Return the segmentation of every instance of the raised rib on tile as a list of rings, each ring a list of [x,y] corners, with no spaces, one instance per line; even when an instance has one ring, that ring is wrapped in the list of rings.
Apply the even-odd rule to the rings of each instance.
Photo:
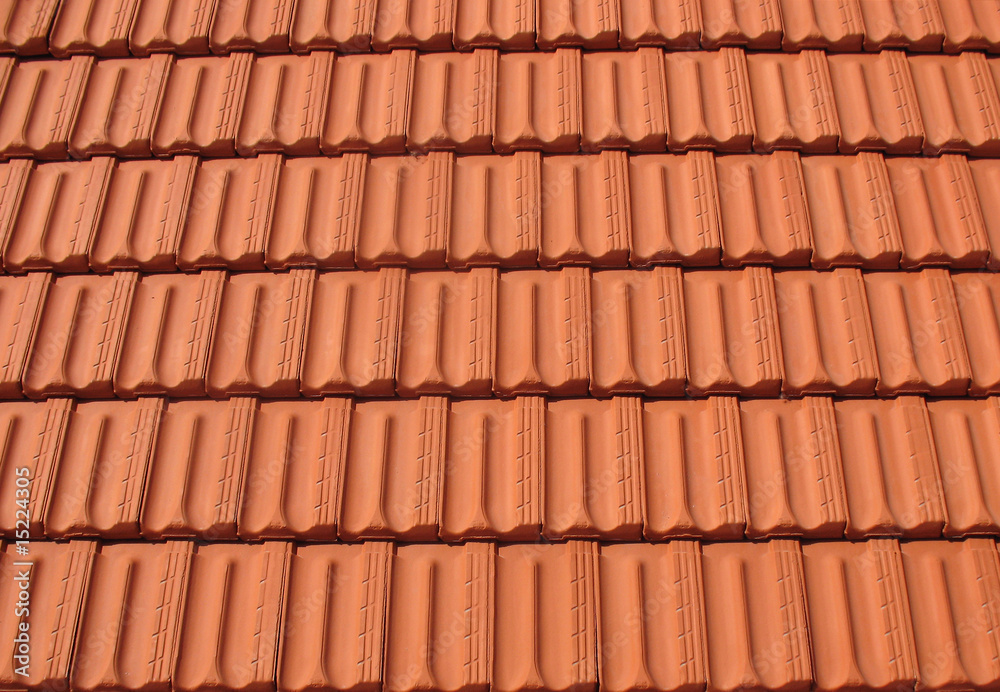
[[[364,396],[385,396],[394,394],[399,333],[402,320],[406,271],[398,268],[384,268],[376,272],[333,272],[320,274],[316,282],[302,357],[301,392],[307,395],[332,394],[354,394]]]
[[[766,156],[750,155],[718,157],[716,161],[719,190],[722,234],[722,264],[730,266],[761,263],[801,267],[809,265],[813,245],[810,219],[806,200],[801,160],[797,152],[778,151]]]
[[[715,49],[721,46],[744,46],[754,49],[780,49],[782,38],[782,19],[779,0],[758,0],[751,2],[744,0],[700,0],[702,9],[702,24],[701,45],[707,49]]]
[[[596,155],[588,155],[544,157],[542,161],[542,230],[539,263],[544,267],[578,264],[600,267],[625,267],[628,263],[631,215],[630,208],[628,156],[622,151],[604,151]]]
[[[212,156],[234,156],[238,121],[244,104],[250,70],[255,56],[250,53],[234,53],[227,57],[182,58],[176,61],[171,69],[151,142],[153,154],[160,155],[191,153]]]
[[[740,402],[747,483],[748,516],[747,535],[752,538],[768,536],[795,535],[813,538],[843,538],[847,517],[843,475],[833,401],[825,397],[807,397],[799,400],[780,399],[744,401]]]
[[[207,54],[209,50],[208,31],[217,0],[175,0],[166,4],[160,0],[140,0],[129,33],[129,48],[132,54],[139,56],[157,52],[168,52],[180,54]]]
[[[975,396],[1000,393],[1000,360],[995,356],[1000,350],[1000,275],[977,271],[976,273],[956,273],[951,277],[954,288],[971,370],[970,393]]]
[[[905,54],[900,51],[883,51],[875,55],[853,54],[829,55],[828,61],[841,130],[840,151],[850,153],[870,149],[882,150],[894,154],[919,154],[924,141],[924,128],[913,80]]]
[[[582,60],[582,147],[586,152],[609,148],[624,148],[636,151],[662,151],[666,149],[666,121],[663,61],[661,49],[646,47],[634,51],[585,53]]]
[[[66,394],[73,394],[84,397],[113,397],[112,376],[120,355],[122,338],[131,308],[138,275],[132,272],[118,272],[109,276],[80,275],[59,277],[50,286],[30,350],[29,360],[22,379],[23,390],[28,397],[36,398]]]
[[[375,16],[372,43],[373,51],[383,51],[399,48],[415,48],[421,51],[448,51],[452,49],[455,18],[455,0],[397,0],[390,2],[380,0]]]
[[[322,119],[327,110],[330,76],[333,65],[333,52],[318,51],[304,56],[273,56],[257,58],[252,69],[235,148],[242,156],[251,156],[259,152],[278,151],[291,155],[318,155]]]
[[[873,396],[878,378],[878,369],[867,299],[860,270],[843,268],[831,272],[801,271],[776,272],[775,289],[779,314],[778,323],[782,341],[784,373],[782,388],[784,394],[794,396],[810,393],[833,393],[843,395]]]
[[[938,463],[929,425],[928,414],[922,398],[911,396],[888,400],[838,400],[835,405],[844,473],[848,513],[847,536],[852,539],[876,535],[901,535],[909,537],[939,537],[946,522]]]
[[[228,53],[234,50],[248,50],[258,53],[281,53],[289,51],[289,36],[294,0],[219,0],[214,11],[209,36],[209,42],[212,53]]]
[[[314,269],[294,269],[286,274],[242,274],[231,276],[226,283],[214,333],[206,384],[208,395],[219,397],[236,394],[260,394],[264,396],[290,396],[298,394],[302,349],[316,278]]]
[[[708,675],[713,690],[724,691],[809,690],[812,677],[811,651],[809,640],[810,624],[807,617],[801,551],[797,540],[773,540],[759,543],[717,543],[704,545],[702,563],[706,611],[705,611]]]
[[[747,152],[751,150],[755,131],[754,114],[751,101],[746,59],[743,50],[738,48],[723,48],[718,51],[706,51],[666,53],[664,57],[668,127],[668,145],[671,150],[682,150],[692,148],[710,148],[727,152]]]
[[[89,579],[96,543],[91,541],[39,542],[29,543],[31,566],[26,569],[23,565],[25,558],[17,554],[14,542],[6,543],[0,556],[0,570],[6,577],[0,585],[0,604],[8,615],[0,621],[0,632],[3,649],[0,658],[0,685],[9,689],[69,689],[69,679],[72,671],[73,645],[83,594]],[[15,656],[23,645],[16,637],[23,632],[28,632],[29,663],[23,665]],[[16,603],[24,601],[19,595],[23,588],[30,592],[30,605],[21,609]],[[30,573],[30,581],[14,579],[26,571]]]
[[[759,53],[752,54],[747,58],[749,81],[755,113],[756,132],[754,138],[754,150],[769,151],[776,149],[795,149],[807,152],[836,153],[840,132],[840,128],[825,52],[817,50],[805,50],[795,55]]]
[[[808,48],[822,48],[832,51],[861,51],[864,34],[864,28],[858,0],[846,0],[834,3],[827,0],[779,0],[783,28],[782,45],[783,50],[792,51]]]
[[[196,537],[211,541],[237,538],[238,498],[249,450],[257,404],[253,398],[238,397],[224,401],[198,400],[177,400],[170,402],[161,418],[159,431],[147,475],[140,521],[142,537],[151,540],[174,536]]]
[[[525,396],[506,400],[494,399],[454,401],[450,407],[448,427],[447,457],[449,461],[444,469],[440,535],[445,540],[462,540],[478,538],[537,541],[540,537],[542,472],[545,450],[545,402],[541,397]]]
[[[348,541],[383,537],[412,542],[434,541],[438,536],[442,474],[445,470],[447,434],[448,404],[444,397],[431,396],[408,400],[368,401],[358,403],[351,418],[339,530],[340,539]]]
[[[1000,161],[993,159],[976,159],[969,162],[988,242],[991,249],[988,267],[992,270],[1000,269],[1000,195],[994,194],[1000,184]]]
[[[84,88],[95,59],[89,56],[75,56],[69,60],[44,60],[20,62],[15,68],[13,58],[0,58],[0,154],[13,157],[24,156],[45,159],[63,159],[67,157],[70,133],[81,104]]]
[[[0,52],[5,53],[13,52],[22,55],[42,55],[48,53],[48,39],[49,29],[59,4],[59,0],[18,0],[5,4],[0,11]]]
[[[176,657],[178,630],[185,603],[193,544],[186,541],[171,541],[164,543],[118,543],[101,545],[97,548],[77,627],[75,664],[71,676],[71,688],[86,692],[133,686],[146,690],[169,690],[172,667]]]
[[[945,31],[943,50],[947,52],[955,52],[972,49],[984,49],[995,53],[1000,43],[1000,14],[994,6],[974,0],[952,0],[954,1],[940,3],[939,8]]]
[[[498,99],[493,147],[498,153],[524,149],[538,149],[548,152],[575,152],[579,149],[581,134],[581,101],[581,53],[578,49],[562,48],[551,52],[505,53],[500,56],[497,81],[497,91],[502,97]]]
[[[865,50],[878,50],[897,47],[915,51],[940,52],[944,38],[944,25],[939,5],[939,0],[858,0],[864,23],[865,38],[864,43]],[[955,1],[945,0],[944,5]]]
[[[381,688],[384,652],[386,603],[391,585],[389,565],[393,550],[392,543],[373,541],[355,545],[329,544],[297,546],[292,557],[286,600],[283,609],[280,654],[277,670],[277,689],[281,692],[305,692],[322,687],[360,692],[372,692]]]
[[[899,544],[890,538],[862,542],[828,541],[804,544],[802,549],[805,577],[805,591],[814,660],[815,689],[825,692],[848,689],[912,689],[915,681],[916,665],[909,605]]]
[[[171,678],[171,688],[179,692],[213,689],[265,690],[273,688],[277,659],[281,614],[288,577],[291,543],[265,542],[261,544],[204,544],[196,547],[191,563],[187,595],[178,638],[176,659]]]
[[[590,377],[590,270],[583,268],[566,268],[558,271],[522,271],[501,273],[498,298],[497,358],[494,391],[503,396],[532,393],[565,396],[584,395],[588,392]]]
[[[631,270],[594,272],[592,278],[593,370],[591,392],[596,396],[607,396],[613,393],[638,392],[653,396],[683,396],[686,382],[685,326],[681,271],[674,267],[656,267],[649,271],[642,272]]]
[[[120,359],[114,372],[114,390],[119,397],[133,397],[139,395],[162,394],[174,396],[205,396],[205,378],[210,346],[219,310],[219,303],[225,280],[224,271],[205,271],[198,274],[164,274],[143,276],[135,291],[135,306],[124,334]]]
[[[490,49],[477,49],[470,54],[450,52],[420,55],[416,63],[406,142],[407,149],[416,152],[444,149],[467,153],[487,153],[491,151],[496,117],[497,51]]]
[[[859,266],[866,269],[891,269],[898,268],[902,252],[902,241],[888,171],[882,155],[876,152],[863,152],[850,156],[805,156],[801,162],[813,239],[812,265],[820,270],[839,266]]]
[[[570,541],[566,543],[505,545],[498,549],[495,612],[495,639],[491,688],[497,692],[516,692],[529,689],[572,690],[579,692],[595,692],[598,686],[597,649],[598,594],[597,543],[583,541]]]
[[[482,47],[495,47],[508,50],[532,50],[535,45],[535,0],[466,0],[455,4],[455,29],[453,42],[456,49],[465,50]]]
[[[587,2],[576,0],[535,0],[537,16],[537,46],[541,51],[563,46],[575,46],[591,49],[617,49],[619,37],[619,0],[591,0]]]
[[[929,393],[937,395],[958,395],[967,393],[970,381],[970,369],[954,291],[949,273],[943,269],[926,269],[920,272],[883,272],[864,274],[879,366],[879,380],[876,390],[880,397],[905,393]]]
[[[278,401],[261,403],[255,418],[253,440],[244,474],[237,521],[239,538],[246,540],[265,538],[293,538],[301,540],[334,540],[336,536],[348,432],[352,405],[349,399],[331,398],[320,401]]]
[[[80,53],[95,54],[99,56],[129,56],[128,35],[138,0],[78,0],[61,3],[49,36],[49,50],[53,56],[60,57]]]
[[[701,400],[655,400],[644,403],[644,475],[641,480],[644,537],[651,540],[690,536],[721,540],[739,540],[743,538],[746,522],[743,455],[739,408],[735,397],[709,397]]]
[[[672,49],[698,49],[700,41],[702,26],[699,0],[631,0],[621,4],[621,32],[619,40],[620,47],[627,50],[646,45],[660,46]]]
[[[280,154],[266,154],[252,159],[232,159],[202,160],[195,174],[182,232],[177,245],[176,264],[182,271],[208,267],[224,267],[234,270],[256,270],[264,268],[264,253],[273,218],[272,212],[282,161]]]
[[[30,273],[25,277],[0,276],[0,342],[4,347],[4,357],[0,364],[0,398],[20,398],[22,394],[21,383],[32,339],[37,327],[42,309],[52,278],[51,274],[45,272]]]
[[[375,153],[404,153],[410,104],[410,96],[416,59],[415,51],[399,50],[385,55],[357,55],[339,56],[335,62],[320,146],[324,154],[369,150]]]
[[[358,52],[367,52],[370,48],[377,0],[358,0],[352,3],[340,3],[327,0],[297,0],[292,18],[289,39],[292,52],[307,52],[313,49],[323,48],[332,49],[345,53]]]
[[[471,542],[460,545],[411,545],[399,547],[392,561],[392,569],[384,676],[386,692],[410,692],[433,689],[485,692],[489,687],[492,670],[496,545],[489,543]]]

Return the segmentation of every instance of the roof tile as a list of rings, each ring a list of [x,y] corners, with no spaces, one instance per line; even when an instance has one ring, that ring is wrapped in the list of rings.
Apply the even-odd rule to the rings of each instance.
[[[940,3],[939,8],[945,29],[945,35],[943,48],[945,52],[954,52],[971,49],[985,49],[995,53],[1000,42],[1000,15],[988,5],[972,0],[956,0],[958,1]]]
[[[437,53],[420,55],[416,63],[406,142],[408,150],[420,152],[439,149],[485,153],[491,152],[496,113],[497,51],[490,49],[478,49],[470,53]]]
[[[937,51],[941,49],[944,36],[944,26],[938,0],[858,0],[865,27],[865,37],[864,46],[866,50],[879,50],[885,48],[895,47],[918,51]]]
[[[977,395],[1000,393],[1000,361],[994,356],[1000,348],[1000,276],[992,273],[956,273],[951,276],[954,288],[971,370],[970,394]]]
[[[422,51],[446,51],[452,49],[455,20],[455,0],[400,0],[390,3],[380,1],[375,16],[372,47],[376,52],[399,48],[416,48]]]
[[[233,50],[247,49],[259,53],[270,53],[285,52],[289,51],[289,32],[292,16],[294,0],[219,0],[214,11],[209,36],[210,47],[213,53],[227,53]]]
[[[0,398],[18,398],[22,396],[21,381],[32,346],[32,341],[52,278],[51,274],[39,272],[29,274],[25,277],[0,276],[0,336],[0,341],[4,346],[5,355],[0,367]]]
[[[0,164],[0,247],[5,247],[9,240],[11,231],[16,221],[31,174],[34,170],[36,165],[32,159],[15,159],[8,162]]]
[[[548,152],[561,152],[574,153],[579,149],[581,136],[581,51],[570,48],[561,48],[551,52],[505,53],[500,56],[497,77],[497,94],[495,134],[493,146],[497,153],[523,149],[538,149]]]
[[[582,61],[582,92],[583,149],[626,148],[638,151],[661,151],[665,149],[666,137],[666,117],[662,50],[644,47],[632,52],[605,52],[584,54]]]
[[[75,0],[61,3],[49,35],[49,50],[53,56],[60,57],[80,53],[90,53],[102,56],[129,56],[128,35],[138,0]]]
[[[633,49],[638,46],[651,45],[677,49],[687,48],[692,49],[699,47],[702,27],[699,0],[641,0],[622,3],[620,8],[621,16],[621,32],[619,44],[622,49]]]
[[[35,55],[46,54],[48,50],[48,36],[51,24],[59,4],[59,0],[30,0],[7,3],[0,12],[0,52],[5,53],[12,52],[22,55]]]
[[[159,0],[139,0],[129,34],[129,48],[132,54],[139,56],[155,52],[173,52],[179,54],[207,54],[209,50],[208,31],[217,0],[176,0],[166,4]]]
[[[1000,204],[1000,197],[991,192],[1000,184],[1000,162],[990,159],[981,159],[969,161],[982,216],[989,245],[991,249],[988,267],[992,270],[1000,269]]]
[[[782,38],[782,19],[778,0],[759,0],[755,2],[747,2],[743,0],[700,0],[702,8],[702,46],[707,49],[715,49],[721,46],[740,45],[755,49],[776,49],[780,47]]]
[[[459,50],[483,47],[494,47],[509,50],[532,50],[535,45],[535,23],[534,0],[473,0],[455,4],[455,20],[454,47]]]
[[[537,16],[537,45],[539,49],[546,50],[561,46],[578,46],[589,49],[608,49],[617,47],[619,38],[619,0],[598,0],[582,3],[577,0],[536,0]]]
[[[344,53],[369,51],[371,42],[371,36],[374,25],[377,0],[358,0],[352,3],[335,3],[328,0],[297,0],[291,22],[289,41],[292,52],[305,52],[318,48],[335,49]]]
[[[860,7],[857,0],[846,0],[842,2],[832,3],[825,0],[779,0],[782,22],[782,50],[790,51],[811,48],[824,48],[831,51],[861,51],[864,29]]]

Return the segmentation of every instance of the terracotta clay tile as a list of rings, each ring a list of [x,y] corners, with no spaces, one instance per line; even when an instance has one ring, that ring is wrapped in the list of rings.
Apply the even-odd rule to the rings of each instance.
[[[631,214],[630,209],[628,156],[621,151],[605,151],[597,155],[545,157],[542,161],[542,230],[539,262],[544,268],[577,263],[600,267],[625,267],[628,262]]]
[[[455,0],[398,0],[394,2],[387,2],[380,0],[376,11],[372,41],[372,48],[378,52],[398,48],[416,48],[422,51],[446,51],[452,49],[455,18]]]
[[[939,6],[939,0],[858,0],[864,22],[865,34],[864,46],[866,50],[878,50],[891,47],[898,47],[918,51],[940,51],[944,36],[944,25]]]
[[[912,56],[908,59],[925,129],[924,153],[934,155],[944,152],[969,152],[975,155],[992,156],[1000,155],[1000,99],[991,66],[981,53],[967,52],[957,56]]]
[[[101,56],[129,56],[129,51],[127,38],[138,0],[68,0],[61,3],[49,36],[49,48],[52,55],[58,57],[79,53],[89,53]]]
[[[692,148],[712,148],[720,151],[743,152],[750,151],[755,131],[755,126],[746,59],[742,48],[723,48],[718,51],[666,53],[664,58],[668,121],[668,144],[671,151]]]
[[[187,220],[193,183],[197,170],[197,158],[190,156],[178,156],[169,161],[157,160],[119,161],[114,168],[89,253],[89,265],[94,271],[105,272],[117,269],[142,269],[148,271],[170,271],[176,269],[175,256],[180,233]],[[203,212],[207,195],[203,190],[198,199],[199,212]]]
[[[260,53],[270,53],[287,52],[289,48],[289,33],[293,9],[293,0],[219,0],[216,5],[209,34],[209,44],[213,53],[227,53],[233,50],[245,49]]]
[[[4,347],[4,357],[0,364],[0,398],[18,398],[22,397],[21,381],[29,353],[29,349],[52,278],[49,273],[29,273],[26,277],[0,277],[0,342]]]
[[[392,561],[391,587],[384,676],[386,692],[410,692],[415,690],[444,689],[483,692],[489,688],[492,669],[496,547],[492,544],[471,542],[460,546],[430,545],[411,545],[399,547]]]
[[[549,481],[543,489],[545,517],[542,534],[550,538],[584,536],[615,540],[638,540],[642,531],[640,480],[643,473],[642,399],[635,397],[615,397],[607,400],[584,399],[553,401],[548,404],[545,437],[545,476]]]
[[[322,268],[353,268],[367,163],[366,155],[352,153],[337,157],[318,157],[287,159],[280,168],[272,210],[273,220],[268,229],[265,262],[270,269],[282,269],[295,266],[316,266]]]
[[[1000,493],[1000,475],[994,460],[1000,452],[1000,401],[992,397],[987,399],[945,400],[929,401],[927,406],[939,463],[943,494],[947,512],[947,523],[944,529],[945,536],[962,537],[979,533],[997,534],[1000,530]]]
[[[366,173],[356,254],[356,262],[359,267],[368,268],[386,265],[402,265],[418,268],[441,268],[445,266],[447,241],[450,234],[455,156],[448,152],[434,152],[426,156],[412,157],[382,157],[370,159]]]
[[[277,674],[277,688],[282,692],[303,692],[321,687],[359,692],[375,692],[381,688],[385,630],[386,602],[391,585],[389,564],[393,545],[385,542],[366,542],[358,545],[328,544],[297,547],[292,557],[286,599],[282,614],[283,626]]]
[[[665,544],[610,544],[601,548],[599,561],[600,573],[599,667],[600,688],[609,692],[626,692],[639,689],[681,690],[704,689],[707,681],[704,605],[700,545],[692,541],[672,541]],[[650,607],[652,601],[660,605]]]
[[[610,49],[618,47],[619,33],[619,0],[594,0],[587,2],[576,0],[535,0],[537,16],[537,45],[540,50],[546,50],[561,46],[578,46],[589,49]]]
[[[806,50],[794,55],[760,53],[752,54],[747,59],[749,80],[755,114],[756,131],[754,139],[754,149],[760,151],[791,148],[809,152],[836,152],[840,133],[839,123],[825,52],[816,50]]]
[[[198,537],[215,541],[235,538],[238,501],[257,405],[253,398],[238,397],[223,402],[204,400],[181,400],[170,402],[161,418],[159,432],[148,471],[140,520],[142,535],[149,540],[173,536]]]
[[[732,266],[755,263],[764,263],[787,266],[808,266],[812,250],[812,236],[800,157],[796,152],[776,152],[769,156],[750,155],[719,157],[717,163],[723,249],[722,264]]]
[[[168,52],[180,54],[207,54],[209,50],[208,30],[217,0],[176,0],[166,4],[159,0],[139,0],[129,34],[129,49],[133,55],[145,55],[155,52]]]
[[[864,27],[858,0],[847,0],[843,2],[832,3],[827,0],[779,0],[782,22],[782,49],[788,51],[793,51],[805,48],[824,48],[831,51],[861,51],[864,34]]]
[[[239,274],[230,277],[223,290],[223,297],[214,333],[206,386],[209,395],[219,397],[228,395],[256,393],[265,396],[290,396],[298,393],[302,346],[309,317],[313,288],[316,282],[315,271],[307,269],[293,269],[287,274]]]
[[[925,405],[921,397],[902,397],[891,400],[840,400],[835,403],[849,517],[846,533],[849,538],[893,534],[915,537],[940,536],[946,520],[937,460]]]
[[[399,362],[397,376],[397,391],[403,396],[438,393],[460,396],[488,396],[492,389],[496,341],[496,310],[498,275],[496,269],[478,268],[466,273],[438,272],[419,272],[410,274],[405,291],[399,345]]]
[[[193,547],[189,541],[173,541],[163,544],[137,543],[118,543],[99,546],[95,555],[89,583],[85,592],[76,636],[74,666],[71,679],[72,688],[86,692],[95,692],[115,687],[162,691],[169,690],[171,673],[176,657],[179,624],[184,607]]]
[[[44,520],[46,535],[53,538],[63,538],[75,536],[99,536],[103,538],[124,539],[139,538],[140,504],[148,465],[164,405],[163,399],[143,398],[134,402],[112,401],[91,401],[78,404],[70,415],[61,458],[53,474]]]
[[[22,55],[40,55],[48,52],[48,32],[60,0],[25,0],[7,3],[0,12],[0,52],[12,52]]]
[[[720,543],[704,545],[702,564],[706,611],[708,677],[711,690],[809,690],[812,672],[801,553],[798,542],[785,539],[760,543]]]
[[[745,460],[748,506],[747,536],[752,537],[787,535],[800,535],[815,538],[837,538],[843,536],[847,517],[843,475],[833,401],[824,397],[809,397],[798,400],[753,400],[740,402]]]
[[[924,689],[942,689],[964,687],[984,688],[994,686],[1000,681],[1000,666],[993,654],[1000,646],[997,609],[1000,604],[1000,572],[996,542],[988,539],[972,539],[962,542],[930,541],[905,543],[901,546],[903,570],[908,591],[914,595],[909,601],[918,669],[918,687]]]
[[[808,156],[801,159],[805,188],[805,197],[810,215],[813,242],[812,265],[820,269],[841,266],[860,266],[867,269],[891,269],[898,268],[902,251],[902,241],[887,168],[882,155],[874,152],[862,152],[851,156]]]
[[[739,409],[735,397],[711,397],[701,400],[655,400],[644,403],[644,475],[642,479],[644,536],[651,540],[687,536],[726,540],[742,539],[746,523],[743,453]]]
[[[596,542],[570,541],[562,544],[525,544],[501,546],[498,551],[497,567],[494,665],[490,688],[499,692],[515,692],[528,689],[572,690],[576,692],[595,692],[598,683],[597,662],[598,579]]]
[[[452,53],[421,54],[417,61],[414,73],[413,93],[407,130],[406,146],[409,150],[421,152],[431,150],[445,149],[468,153],[487,153],[491,151],[496,114],[497,52],[491,49],[477,49],[470,54]]]
[[[497,93],[501,96],[497,103],[494,148],[498,153],[522,149],[538,149],[548,152],[577,152],[581,136],[581,53],[578,49],[563,48],[550,52],[507,53],[500,55],[497,80]]]
[[[625,148],[635,151],[663,151],[666,147],[666,118],[662,51],[656,48],[640,48],[636,51],[585,53],[582,62],[582,146],[585,151],[594,151],[607,148]]]
[[[526,271],[501,274],[498,297],[497,357],[494,390],[502,396],[531,393],[546,393],[562,396],[583,395],[588,391],[590,372],[590,283],[589,270],[584,268],[569,268],[558,271]]]
[[[876,392],[881,396],[915,392],[949,395],[965,394],[969,386],[970,370],[954,292],[948,272],[943,269],[926,269],[918,273],[878,273],[864,274],[879,366],[879,380]]]
[[[238,532],[242,539],[285,538],[335,540],[351,404],[348,399],[332,398],[321,401],[282,401],[261,403],[255,418],[253,439],[243,480],[238,517]]]
[[[784,373],[782,389],[785,394],[794,396],[809,393],[834,393],[842,395],[873,396],[878,378],[877,362],[867,300],[861,273],[855,269],[836,269],[831,272],[801,271],[776,272],[775,277],[775,290],[779,314],[778,322],[782,343]]]
[[[236,142],[236,149],[242,156],[251,156],[259,152],[280,151],[290,155],[318,154],[322,119],[327,110],[330,77],[333,64],[333,52],[318,51],[305,56],[273,56],[257,58],[252,70]]]
[[[368,396],[386,396],[394,393],[399,334],[402,321],[406,274],[402,268],[386,268],[375,272],[336,272],[320,274],[313,290],[311,320],[306,329],[301,372],[301,392],[307,395],[338,393]]]
[[[123,339],[120,358],[114,374],[114,390],[119,397],[132,397],[137,395],[164,394],[175,396],[204,396],[206,368],[225,278],[221,271],[206,271],[199,274],[164,274],[144,276],[136,288],[133,308]]]
[[[444,469],[447,437],[447,400],[443,397],[423,397],[419,399],[384,401],[367,401],[358,403],[351,419],[339,531],[341,539],[349,541],[366,538],[389,537],[405,541],[424,542],[435,540],[438,534],[441,475]]]
[[[974,395],[1000,393],[1000,363],[995,355],[1000,347],[1000,277],[994,273],[957,273],[951,276],[955,292],[971,370],[970,393]]]
[[[249,53],[234,53],[226,58],[206,57],[178,59],[171,68],[151,143],[153,153],[157,155],[192,153],[210,156],[233,156],[239,116],[242,111],[254,56]]]
[[[945,31],[943,50],[947,53],[970,49],[985,49],[995,53],[1000,43],[1000,15],[988,3],[976,2],[976,0],[956,0],[958,1],[940,3],[939,8]]]
[[[655,266],[650,272],[622,271],[596,271],[592,277],[593,372],[591,391],[595,396],[606,396],[612,393],[641,392],[656,396],[683,396],[686,379],[686,365],[682,281],[680,268]]]
[[[440,536],[446,540],[461,540],[473,538],[496,538],[504,540],[539,540],[540,529],[542,469],[545,451],[545,403],[541,397],[528,396],[507,400],[494,399],[455,401],[451,404],[448,423],[447,462],[443,476],[442,504]]]
[[[88,581],[96,543],[89,541],[73,541],[68,543],[34,542],[30,543],[30,566],[23,565],[25,558],[17,555],[13,544],[6,544],[0,558],[0,572],[6,576],[0,584],[0,601],[7,615],[0,623],[0,633],[4,648],[0,660],[0,685],[9,689],[69,689],[74,636],[77,626],[83,593]],[[15,637],[26,630],[28,634],[28,655],[23,659],[14,658],[20,647]],[[29,590],[30,602],[23,614],[15,614],[21,588]],[[29,582],[16,580],[26,572],[30,573]]]
[[[988,265],[991,270],[1000,269],[1000,197],[992,193],[1000,184],[1000,162],[994,159],[979,159],[969,161],[989,245],[991,249]]]
[[[463,202],[453,206],[447,254],[447,265],[454,268],[487,265],[499,265],[503,267],[532,267],[537,265],[540,239],[541,212],[541,156],[534,152],[519,152],[511,156],[478,156],[456,157],[453,181],[453,197]]]
[[[195,173],[183,229],[177,245],[176,263],[179,268],[186,270],[208,267],[225,267],[236,270],[264,269],[264,253],[272,220],[272,210],[282,161],[280,155],[266,154],[253,159],[234,159],[202,160]]]
[[[377,0],[361,0],[351,3],[338,3],[327,0],[297,0],[292,18],[289,39],[292,52],[305,52],[318,48],[335,48],[342,53],[369,51],[377,4]]]
[[[755,2],[748,2],[744,0],[700,0],[702,8],[702,46],[707,49],[715,49],[721,46],[729,46],[738,45],[756,49],[776,49],[781,46],[782,34],[782,22],[779,0],[759,0]]]
[[[61,456],[69,417],[74,404],[69,398],[50,398],[39,402],[0,402],[0,428],[3,442],[0,451],[0,484],[7,491],[0,501],[0,507],[3,511],[0,532],[7,537],[16,537],[18,529],[25,528],[17,522],[25,519],[17,510],[27,510],[29,535],[33,538],[42,538],[44,510],[51,490],[52,472]],[[26,493],[20,490],[17,481],[19,468],[27,468],[31,480]],[[27,508],[22,501],[27,499]]]
[[[739,271],[718,272],[708,271],[694,271],[683,274],[684,282],[688,367],[688,391],[694,395],[714,393],[738,393],[750,396],[775,396],[780,390],[782,375],[782,357],[777,324],[778,314],[775,301],[772,271],[763,267],[749,267]]]
[[[895,540],[883,539],[855,543],[842,541],[807,543],[803,547],[806,601],[808,605],[814,663],[815,689],[825,691],[852,689],[910,689],[914,684],[916,665],[908,600],[899,545]]]
[[[22,379],[23,390],[28,397],[41,397],[64,394],[74,394],[87,397],[108,397],[113,395],[112,376],[120,354],[122,338],[128,319],[138,276],[131,272],[118,272],[113,275],[100,277],[91,275],[61,276],[51,284],[31,346],[29,360]]]
[[[280,618],[288,576],[288,566],[291,550],[289,543],[267,542],[258,545],[236,544],[211,544],[198,546],[191,561],[188,592],[177,647],[177,655],[170,686],[179,692],[224,688],[248,690],[260,690],[273,688],[277,656]],[[208,603],[218,604],[219,608],[205,607]]]
[[[30,178],[35,169],[36,165],[32,159],[15,159],[5,163],[0,163],[0,247],[6,247],[13,227],[16,222]]]
[[[709,152],[691,151],[683,155],[641,155],[629,157],[629,173],[631,220],[631,234],[630,263],[634,266],[645,266],[668,262],[679,262],[687,266],[719,265],[721,252],[719,194],[714,155]]]
[[[456,49],[461,50],[482,47],[494,47],[510,50],[532,50],[535,45],[535,0],[469,0],[455,3],[455,22],[453,43]]]
[[[0,90],[0,153],[9,156],[30,156],[42,159],[66,159],[70,133],[78,112],[85,84],[94,62],[90,56],[76,56],[68,60],[53,60],[21,62],[14,68],[12,59],[0,59]]]
[[[829,55],[828,60],[841,129],[840,150],[846,153],[869,149],[883,150],[895,154],[919,154],[924,140],[924,126],[910,69],[905,54],[900,51],[883,51],[876,55],[851,54]]]
[[[701,34],[701,16],[699,0],[683,0],[677,3],[670,0],[642,0],[621,3],[621,32],[619,40],[620,47],[626,50],[645,45],[653,45],[676,49],[696,49],[699,45]]]

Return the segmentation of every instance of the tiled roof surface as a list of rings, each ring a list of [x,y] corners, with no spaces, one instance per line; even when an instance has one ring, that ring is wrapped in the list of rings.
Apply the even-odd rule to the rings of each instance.
[[[1000,2],[972,0],[0,0],[0,689],[54,692],[736,692],[952,692],[1000,688]]]

